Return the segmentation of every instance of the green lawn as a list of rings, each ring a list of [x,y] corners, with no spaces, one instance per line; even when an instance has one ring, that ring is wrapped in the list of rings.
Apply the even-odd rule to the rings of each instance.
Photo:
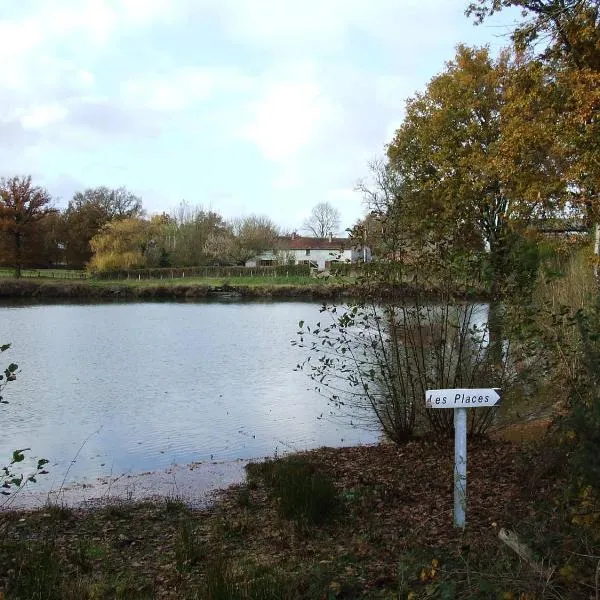
[[[274,286],[300,286],[329,285],[333,283],[342,283],[341,279],[334,278],[328,279],[320,279],[312,277],[293,276],[287,277],[260,277],[191,277],[181,278],[147,279],[89,280],[94,286],[109,286],[117,284],[137,287],[194,285],[215,287],[224,285],[253,287]],[[343,282],[349,282],[348,278],[344,278]]]
[[[193,285],[219,287],[224,285],[253,287],[276,286],[324,286],[343,283],[352,283],[354,279],[346,277],[334,277],[323,279],[306,276],[280,276],[208,277],[187,277],[156,279],[158,278],[140,279],[135,278],[125,279],[92,279],[87,272],[83,270],[33,269],[23,269],[22,274],[23,278],[31,279],[80,280],[85,280],[92,285],[102,287],[118,285],[125,285],[135,287],[141,287]],[[6,268],[0,268],[0,278],[14,278],[14,270]]]

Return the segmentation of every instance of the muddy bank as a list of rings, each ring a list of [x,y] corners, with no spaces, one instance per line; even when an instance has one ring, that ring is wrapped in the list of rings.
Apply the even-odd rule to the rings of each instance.
[[[353,287],[344,285],[274,286],[267,285],[250,287],[230,285],[216,286],[192,285],[181,284],[175,285],[131,285],[116,283],[112,285],[97,285],[85,282],[50,282],[24,279],[20,280],[0,280],[0,298],[63,298],[72,299],[76,298],[87,299],[159,299],[246,298],[295,298],[325,299],[353,295]]]
[[[127,473],[117,476],[107,476],[59,487],[50,491],[42,491],[34,484],[27,485],[14,495],[6,498],[4,503],[0,503],[0,513],[10,510],[29,509],[40,509],[50,504],[74,508],[92,508],[125,501],[132,502],[140,502],[172,497],[180,499],[190,506],[199,507],[208,504],[214,493],[231,485],[242,483],[245,478],[244,468],[248,460],[239,460],[231,461],[192,463],[188,465],[173,465],[163,470],[138,473]]]
[[[364,297],[364,289],[356,285],[330,283],[309,285],[276,285],[242,286],[232,285],[214,286],[177,284],[168,286],[159,284],[140,285],[119,283],[99,285],[87,282],[62,282],[50,281],[5,279],[0,281],[0,298],[5,299],[99,299],[104,300],[175,299],[180,300],[191,299],[249,299],[272,298],[299,298],[309,300],[329,300]],[[425,295],[434,300],[437,296],[435,291],[418,290],[407,285],[391,287],[380,287],[375,295],[380,299],[407,298]],[[459,293],[458,295],[471,301],[485,300],[485,294],[479,293]]]

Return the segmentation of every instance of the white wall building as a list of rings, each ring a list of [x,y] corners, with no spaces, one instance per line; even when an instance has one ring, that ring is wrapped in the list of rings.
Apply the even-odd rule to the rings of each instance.
[[[275,240],[274,248],[257,255],[245,263],[246,267],[255,267],[282,264],[309,264],[320,271],[327,270],[332,263],[348,263],[371,262],[371,250],[367,247],[360,247],[352,245],[352,241],[347,238],[335,238],[331,236],[324,238],[305,237],[292,234],[291,236],[279,237]]]

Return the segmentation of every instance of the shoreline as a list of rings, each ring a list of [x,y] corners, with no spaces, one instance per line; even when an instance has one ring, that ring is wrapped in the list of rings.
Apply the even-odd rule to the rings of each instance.
[[[118,300],[220,300],[287,299],[322,300],[355,299],[363,297],[364,293],[357,284],[335,283],[300,285],[287,284],[275,285],[266,284],[253,286],[224,284],[220,286],[184,283],[172,285],[153,284],[141,285],[119,283],[99,285],[80,281],[41,281],[37,279],[0,279],[0,300],[27,299]],[[377,294],[381,300],[425,296],[433,300],[437,297],[435,292],[415,288],[409,285],[381,286]],[[486,301],[488,296],[483,293],[456,293],[463,300]]]
[[[476,439],[470,443],[468,526],[464,532],[453,527],[453,440],[419,440],[398,446],[391,444],[337,448],[325,447],[280,458],[249,470],[245,483],[219,489],[204,506],[190,508],[181,497],[171,495],[153,503],[133,501],[75,509],[53,504],[38,510],[16,510],[3,514],[5,544],[1,547],[3,564],[16,566],[0,575],[1,592],[33,588],[42,563],[53,576],[44,581],[56,597],[72,598],[112,597],[169,599],[182,598],[210,598],[213,582],[230,589],[257,589],[265,582],[275,593],[256,597],[291,599],[425,597],[431,589],[450,589],[453,597],[494,597],[507,592],[534,592],[548,584],[528,574],[516,553],[498,546],[497,535],[504,527],[525,537],[544,535],[535,547],[545,559],[552,550],[553,564],[563,564],[566,555],[556,556],[557,521],[539,508],[539,497],[560,498],[565,480],[538,469],[534,487],[526,484],[531,476],[530,461],[537,458],[518,443]],[[558,570],[551,583],[559,591],[573,590],[573,581],[566,581]],[[312,501],[319,511],[304,513],[304,485],[310,485]],[[582,574],[580,589],[594,581],[596,562]],[[279,491],[284,489],[300,512],[288,512]],[[281,488],[287,471],[304,484]],[[329,486],[313,488],[313,477]],[[472,579],[464,579],[465,568],[469,569]]]
[[[262,459],[238,459],[229,461],[213,461],[171,465],[165,469],[133,473],[129,472],[113,476],[96,477],[92,480],[74,481],[60,488],[44,491],[35,489],[37,484],[29,484],[8,498],[4,505],[0,505],[0,514],[15,512],[43,510],[49,506],[59,506],[75,510],[84,509],[100,509],[111,505],[125,503],[140,503],[164,500],[168,498],[176,498],[192,508],[197,509],[205,508],[212,503],[214,495],[234,485],[244,484],[245,478],[245,465],[252,461],[257,462]]]

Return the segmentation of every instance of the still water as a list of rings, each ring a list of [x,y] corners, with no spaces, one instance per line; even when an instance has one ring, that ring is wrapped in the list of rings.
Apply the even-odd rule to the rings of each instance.
[[[13,449],[31,447],[30,455],[49,458],[49,474],[38,482],[39,489],[51,489],[77,481],[89,481],[99,477],[164,469],[170,465],[255,458],[326,445],[345,445],[376,442],[378,433],[355,428],[331,416],[326,400],[314,391],[310,379],[293,369],[303,357],[303,351],[291,345],[299,321],[315,322],[320,319],[318,303],[274,302],[147,303],[0,305],[0,343],[12,343],[11,349],[1,355],[3,369],[11,361],[19,365],[18,379],[3,392],[9,404],[3,406],[0,458],[8,457]]]

